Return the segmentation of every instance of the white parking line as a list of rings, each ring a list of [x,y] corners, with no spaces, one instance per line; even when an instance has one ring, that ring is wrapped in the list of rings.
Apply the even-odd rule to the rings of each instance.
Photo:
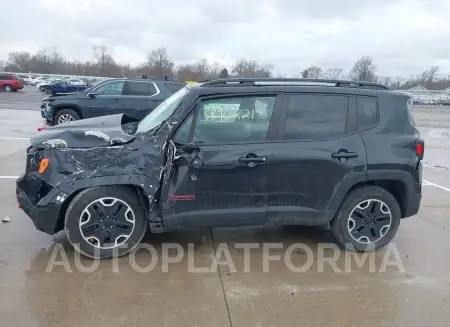
[[[39,124],[39,122],[33,121],[16,121],[4,120],[0,120],[0,123],[6,123],[10,124],[8,123],[17,124],[35,124],[35,125]]]
[[[0,136],[0,140],[28,140],[31,138],[29,137],[14,137]]]
[[[20,177],[18,176],[0,176],[0,179],[17,179]]]
[[[423,182],[427,183],[427,185],[433,186],[439,188],[448,192],[450,192],[450,188],[445,187],[431,182],[426,180],[423,180]]]

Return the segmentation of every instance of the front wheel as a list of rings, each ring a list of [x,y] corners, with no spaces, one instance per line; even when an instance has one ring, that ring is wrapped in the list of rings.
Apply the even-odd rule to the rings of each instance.
[[[115,187],[104,186],[90,188],[82,191],[75,197],[68,207],[65,218],[65,232],[69,241],[75,249],[84,255],[91,258],[103,259],[122,256],[132,251],[141,241],[144,236],[147,229],[147,217],[143,206],[137,194],[131,192],[125,188]]]
[[[77,111],[76,111],[72,109],[63,109],[59,111],[58,111],[54,119],[55,125],[57,125],[61,124],[78,120],[82,119],[81,118]]]
[[[7,92],[11,92],[12,91],[12,87],[9,85],[4,85],[4,91]]]
[[[331,224],[331,232],[339,244],[349,250],[360,252],[374,251],[383,247],[389,243],[395,236],[399,227],[401,218],[401,213],[399,205],[393,195],[384,189],[376,186],[365,186],[357,189],[348,194],[342,204],[340,209]]]

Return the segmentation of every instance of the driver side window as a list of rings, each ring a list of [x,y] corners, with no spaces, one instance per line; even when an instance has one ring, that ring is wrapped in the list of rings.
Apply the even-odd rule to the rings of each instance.
[[[102,85],[95,90],[93,91],[101,95],[111,95],[115,96],[118,95],[122,95],[123,85],[124,85],[124,81],[115,81],[113,82],[109,82]]]
[[[208,144],[230,144],[248,142],[263,142],[266,138],[275,103],[276,95],[273,96],[251,96],[229,97],[210,99],[202,101],[197,105],[195,112],[197,112],[193,137],[192,141],[197,143]],[[181,142],[189,142],[189,134],[194,116],[192,112],[176,132],[174,140]]]

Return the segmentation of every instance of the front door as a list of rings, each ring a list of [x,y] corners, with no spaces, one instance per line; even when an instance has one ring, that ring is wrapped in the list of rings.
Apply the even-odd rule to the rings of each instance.
[[[96,95],[90,96],[85,99],[83,105],[84,118],[88,118],[123,113],[123,94],[122,96],[124,81],[122,80],[113,81],[107,82],[90,91],[90,93],[97,93]]]
[[[164,224],[169,227],[226,226],[253,225],[262,225],[266,224],[267,187],[271,182],[267,172],[274,168],[273,148],[268,142],[275,133],[275,125],[270,123],[277,117],[275,106],[277,95],[265,96],[254,95],[248,96],[232,96],[205,99],[198,102],[196,108],[184,121],[177,130],[169,146],[165,177],[160,199],[160,207]]]

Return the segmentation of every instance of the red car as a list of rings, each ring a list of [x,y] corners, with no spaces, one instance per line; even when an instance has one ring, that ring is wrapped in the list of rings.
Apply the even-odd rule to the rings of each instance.
[[[9,73],[0,73],[0,89],[2,89],[7,92],[16,91],[23,88],[25,86],[24,85],[23,81],[13,74]]]

